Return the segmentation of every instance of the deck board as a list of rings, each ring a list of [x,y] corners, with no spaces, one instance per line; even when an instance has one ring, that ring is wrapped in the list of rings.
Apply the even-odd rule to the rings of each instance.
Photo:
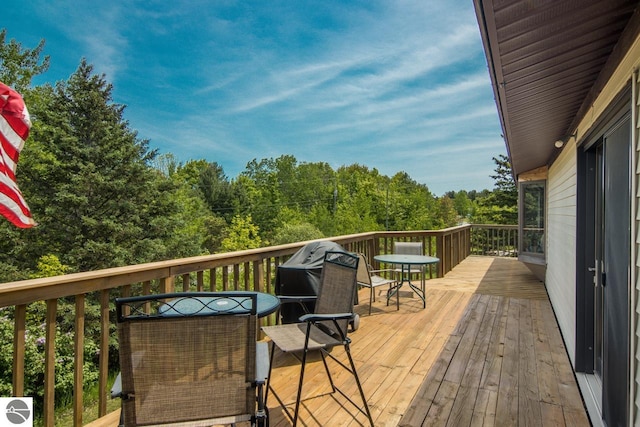
[[[444,277],[427,281],[427,307],[423,310],[421,301],[402,292],[399,312],[393,303],[387,307],[384,298],[377,298],[373,305],[372,316],[368,316],[368,289],[362,291],[357,309],[361,316],[360,328],[351,334],[353,355],[376,426],[411,426],[432,425],[447,426],[556,425],[589,426],[588,420],[544,286],[516,259],[470,256]],[[367,420],[339,395],[325,396],[305,400],[301,409],[299,426],[367,426]],[[299,367],[278,356],[272,374],[273,386],[286,401],[294,401]],[[315,361],[308,366],[303,394],[307,395],[329,390],[322,362]],[[291,426],[277,401],[269,396],[271,426]],[[359,401],[356,387],[350,376],[333,369],[335,382],[349,393],[355,401]],[[335,348],[334,353],[341,357],[342,352]]]

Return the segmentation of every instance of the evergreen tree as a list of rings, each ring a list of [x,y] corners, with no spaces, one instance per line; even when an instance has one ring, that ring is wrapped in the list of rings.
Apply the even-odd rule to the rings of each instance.
[[[50,61],[49,56],[45,56],[41,61],[40,57],[44,47],[45,41],[41,40],[37,46],[33,49],[23,48],[22,45],[13,39],[8,42],[6,40],[6,28],[0,31],[0,81],[11,87],[15,90],[24,95],[26,91],[30,88],[32,78],[47,71]]]
[[[32,270],[37,259],[49,254],[56,255],[63,264],[82,271],[197,254],[201,252],[196,242],[181,241],[179,245],[171,244],[181,239],[174,232],[178,226],[171,214],[177,210],[176,185],[149,165],[157,153],[148,149],[148,141],[139,139],[123,118],[124,106],[114,103],[112,97],[112,87],[103,76],[95,75],[91,66],[83,60],[78,69],[67,82],[61,82],[54,88],[46,86],[34,90],[32,109],[34,124],[29,142],[25,146],[21,165],[24,176],[24,192],[39,226],[20,236],[23,244],[16,244],[20,251],[15,257]]]
[[[480,224],[518,224],[517,204],[518,196],[517,187],[512,172],[511,166],[506,156],[501,155],[497,158],[492,158],[496,164],[495,174],[490,176],[495,180],[494,190],[490,193],[478,197],[475,202],[475,206],[473,216],[473,222]]]

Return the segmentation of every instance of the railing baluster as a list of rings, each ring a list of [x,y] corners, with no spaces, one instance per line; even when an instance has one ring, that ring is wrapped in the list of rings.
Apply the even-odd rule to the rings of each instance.
[[[217,284],[216,269],[217,268],[210,268],[209,271],[210,291],[216,291]]]
[[[100,309],[101,313],[100,320],[100,328],[101,332],[99,362],[99,376],[98,380],[99,388],[98,413],[100,417],[106,415],[107,401],[106,403],[108,384],[108,361],[110,329],[109,310],[109,289],[100,291]]]
[[[228,289],[229,277],[229,268],[228,266],[224,266],[223,268],[222,266],[222,287],[224,291],[230,290]]]
[[[233,290],[239,290],[240,269],[240,265],[236,263],[236,264],[233,265]]]
[[[251,265],[249,262],[245,262],[244,265],[244,289],[247,290],[252,290],[256,289],[254,284],[253,286],[251,283]],[[254,274],[255,276],[255,271]]]
[[[143,284],[142,289],[143,295],[150,295],[151,293],[151,281],[144,281]],[[148,301],[144,306],[144,312],[149,314],[150,310],[150,304]],[[127,313],[124,314],[128,314],[128,307],[127,309]]]
[[[22,304],[16,306],[14,312],[14,347],[13,370],[13,396],[19,397],[24,396],[24,370],[26,321],[26,305]]]
[[[56,323],[57,307],[57,299],[51,299],[46,301],[46,319],[45,326],[46,330],[45,339],[45,363],[44,386],[44,427],[54,427],[55,391],[55,340],[57,321]]]
[[[190,285],[190,274],[188,273],[186,273],[182,275],[182,288],[184,292],[185,292],[189,291]]]
[[[198,292],[202,292],[204,289],[204,272],[202,271],[198,271],[197,274],[197,290]]]
[[[84,360],[84,343],[85,309],[85,294],[80,294],[75,296],[75,320],[74,353],[74,390],[83,390],[84,378],[83,374]],[[83,393],[74,393],[73,402],[74,426],[82,426],[83,414]]]
[[[267,258],[266,261],[266,270],[263,283],[264,285],[264,292],[271,293],[272,291],[272,262],[277,264],[277,259]]]

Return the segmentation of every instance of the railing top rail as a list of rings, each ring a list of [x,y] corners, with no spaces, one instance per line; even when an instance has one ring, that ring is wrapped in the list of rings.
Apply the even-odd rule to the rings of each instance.
[[[396,237],[400,236],[407,237],[436,236],[444,235],[473,227],[470,223],[456,226],[438,230],[426,230],[404,231],[381,231],[376,233],[376,237]]]
[[[25,280],[0,284],[0,307],[25,304],[41,300],[52,299],[117,287],[128,284],[164,278],[194,271],[201,271],[213,268],[248,262],[259,261],[269,258],[291,255],[312,240],[262,248],[154,262],[50,277]],[[360,234],[340,236],[318,240],[331,240],[342,244],[346,244],[375,237],[375,233],[364,233]]]

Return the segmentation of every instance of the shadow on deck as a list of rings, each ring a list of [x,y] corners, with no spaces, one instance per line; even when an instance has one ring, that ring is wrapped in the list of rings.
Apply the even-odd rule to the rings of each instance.
[[[376,426],[403,426],[440,425],[459,426],[590,425],[543,283],[539,282],[524,265],[514,259],[471,256],[444,277],[427,281],[427,308],[422,310],[421,301],[407,293],[401,294],[400,310],[396,312],[394,303],[387,307],[382,297],[374,303],[372,316],[367,315],[368,290],[362,290],[357,310],[361,315],[360,328],[352,334],[352,350]],[[300,426],[353,426],[368,425],[366,418],[341,398],[325,395],[306,399],[301,406]],[[272,374],[273,384],[283,398],[294,401],[299,368],[289,356],[279,357]],[[330,391],[321,361],[308,365],[303,392],[305,396],[315,396]],[[271,427],[291,425],[276,401],[269,398]],[[337,374],[333,379],[357,399],[356,386],[350,376],[334,370]]]

